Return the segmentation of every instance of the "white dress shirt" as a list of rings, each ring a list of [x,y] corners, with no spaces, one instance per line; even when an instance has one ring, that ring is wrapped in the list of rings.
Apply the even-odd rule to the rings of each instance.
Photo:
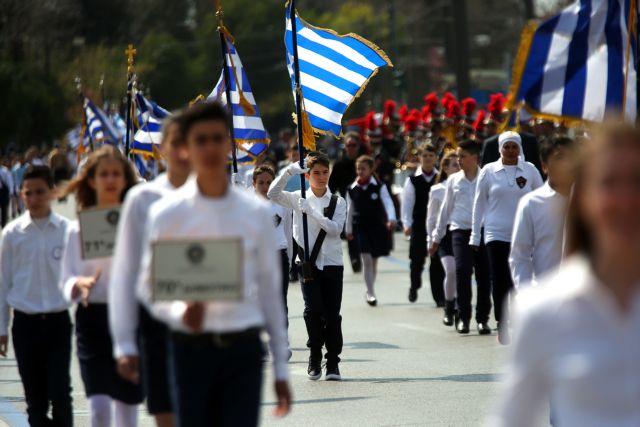
[[[481,171],[478,180],[473,206],[472,232],[470,239],[470,245],[479,246],[481,239],[481,230],[484,223],[484,231],[485,243],[496,241],[510,242],[511,240],[516,209],[521,197],[543,185],[542,177],[533,164],[519,160],[517,165],[510,167],[503,164],[501,159],[486,165]]]
[[[595,277],[587,260],[577,256],[562,264],[558,273],[537,287],[531,287],[517,294],[514,324],[515,330],[511,358],[499,409],[490,425],[527,427],[535,424],[537,418],[551,400],[555,423],[559,426],[600,427],[625,427],[640,426],[640,340],[637,335],[640,330],[640,291],[630,302],[630,311],[623,313],[609,290]]]
[[[395,208],[387,188],[383,183],[380,190],[380,197],[386,213],[388,221],[396,222]],[[353,222],[354,208],[348,191],[346,195],[347,209],[347,216],[345,230],[347,234],[353,234]],[[372,176],[367,184],[363,186],[359,185],[357,180],[353,182],[349,188],[352,189],[358,186],[365,190],[367,189],[370,184],[378,185],[376,179]]]
[[[259,200],[253,195],[234,186],[229,186],[225,195],[219,198],[209,198],[201,194],[195,179],[190,179],[183,187],[164,197],[153,205],[149,214],[148,225],[143,246],[143,256],[140,279],[146,288],[151,289],[151,269],[152,255],[151,242],[175,239],[241,238],[243,243],[244,271],[244,298],[242,302],[207,302],[203,328],[204,332],[227,333],[238,332],[254,327],[265,326],[270,338],[270,348],[274,358],[275,377],[279,379],[286,379],[288,350],[285,314],[282,298],[280,262],[271,212],[267,202]],[[190,332],[181,319],[187,306],[183,301],[151,303],[152,313],[175,330]]]
[[[443,203],[446,190],[446,180],[445,182],[441,182],[431,187],[429,197],[429,201],[427,207],[426,227],[427,233],[427,248],[430,248],[433,241],[433,237],[437,224],[437,220]]]
[[[413,210],[415,203],[415,188],[410,178],[407,178],[402,192],[401,201],[401,217],[404,228],[411,228],[413,224]],[[422,176],[428,184],[434,180],[438,173],[437,169],[434,168],[431,175],[424,174],[422,168],[418,168],[414,174],[414,176]]]
[[[112,257],[105,257],[86,260],[82,259],[82,253],[79,221],[71,221],[67,229],[65,240],[65,245],[62,260],[62,265],[60,285],[66,299],[70,302],[79,301],[79,299],[72,299],[73,288],[80,277],[84,277],[95,276],[100,269],[101,273],[90,293],[88,300],[91,303],[104,304],[108,304],[108,287],[111,269]]]
[[[69,306],[58,286],[60,275],[60,263],[63,251],[65,234],[70,221],[52,212],[42,227],[37,226],[28,211],[4,227],[0,244],[0,337],[8,334],[10,307],[29,314],[58,312],[66,310]]]
[[[274,222],[276,232],[277,248],[281,250],[284,249],[288,249],[289,245],[289,238],[286,231],[289,230],[289,234],[292,227],[292,212],[291,210],[272,201],[269,201],[272,218]]]
[[[469,180],[462,170],[451,175],[446,181],[444,198],[438,215],[436,227],[432,236],[433,241],[439,244],[446,234],[447,225],[450,225],[450,230],[470,230],[472,227],[472,218],[473,202],[475,195],[477,180],[481,169],[478,167],[478,172],[473,180]]]
[[[15,194],[15,187],[13,177],[11,172],[8,168],[4,166],[0,166],[0,189],[5,187],[8,188],[10,194]]]
[[[126,195],[121,211],[116,238],[112,266],[112,272],[109,284],[109,319],[115,357],[138,354],[137,337],[139,303],[147,304],[150,299],[149,293],[145,287],[138,285],[143,239],[149,210],[152,204],[166,194],[176,189],[169,181],[166,174],[162,174],[152,181],[134,186]]]
[[[317,237],[321,229],[325,230],[327,234],[316,262],[316,266],[319,270],[323,270],[325,266],[343,266],[342,243],[340,237],[346,218],[346,202],[342,197],[338,196],[337,206],[332,219],[324,217],[320,222],[307,214],[309,253],[313,248]],[[299,180],[299,176],[292,176],[284,171],[271,185],[268,194],[269,199],[285,207],[294,210],[293,219],[294,239],[300,247],[304,249],[302,212],[299,207],[300,191],[292,192],[283,191],[290,179]],[[306,193],[306,197],[312,208],[323,215],[324,209],[329,206],[332,195],[328,189],[322,197],[315,196],[311,190]]]
[[[567,205],[567,198],[554,190],[547,182],[541,187],[526,195],[521,199],[516,212],[509,262],[515,287],[519,288],[528,285],[542,277],[545,273],[554,271],[559,265],[562,258],[562,252],[565,220]]]

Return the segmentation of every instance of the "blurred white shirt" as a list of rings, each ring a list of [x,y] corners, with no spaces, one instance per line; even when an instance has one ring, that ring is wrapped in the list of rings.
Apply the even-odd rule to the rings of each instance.
[[[539,415],[548,416],[544,409],[552,401],[554,422],[559,426],[602,427],[623,427],[640,426],[640,291],[635,294],[628,312],[622,313],[610,291],[595,277],[587,260],[581,257],[575,257],[562,264],[557,274],[544,281],[541,286],[528,288],[517,295],[514,325],[515,330],[510,363],[498,411],[490,422],[491,426],[522,427],[535,426]]]

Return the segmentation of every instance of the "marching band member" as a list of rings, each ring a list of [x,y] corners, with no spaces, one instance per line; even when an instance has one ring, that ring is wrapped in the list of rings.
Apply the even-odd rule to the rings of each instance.
[[[640,342],[637,338],[640,327],[640,208],[640,136],[638,130],[618,125],[598,131],[591,141],[586,141],[580,157],[573,194],[568,208],[566,254],[570,257],[561,264],[558,273],[543,280],[542,285],[519,292],[515,299],[514,337],[508,373],[498,409],[490,425],[532,427],[548,402],[552,401],[553,425],[593,427],[606,425],[611,427],[636,426],[640,418],[640,368]]]
[[[19,373],[22,381],[27,408],[28,422],[32,427],[43,427],[51,425],[69,427],[73,425],[70,367],[72,327],[68,310],[68,304],[58,286],[60,275],[60,262],[68,220],[51,211],[51,202],[55,197],[52,171],[47,167],[29,165],[24,172],[21,193],[27,211],[3,229],[0,244],[0,356],[7,357],[10,312],[13,308],[12,336]],[[47,417],[50,403],[52,418]]]
[[[104,257],[92,259],[83,259],[79,222],[75,221],[68,227],[62,261],[61,286],[68,301],[79,302],[76,312],[76,343],[81,375],[89,402],[92,427],[111,426],[111,410],[115,407],[115,426],[129,427],[137,425],[137,405],[143,401],[141,387],[125,380],[118,375],[113,354],[113,347],[108,324],[108,288],[112,257]],[[121,203],[126,193],[136,182],[135,173],[130,163],[116,148],[106,145],[91,154],[77,176],[71,180],[64,191],[65,195],[74,192],[78,209],[115,207]]]
[[[446,181],[451,175],[460,171],[457,154],[454,151],[444,155],[441,164],[440,171],[436,179],[436,183],[430,190],[426,224],[427,232],[427,248],[431,248],[438,219],[446,191]],[[441,241],[437,253],[431,255],[432,261],[440,260],[445,273],[445,277],[443,281],[444,288],[445,302],[443,324],[447,326],[453,326],[456,308],[456,274],[455,259],[453,255],[451,232],[447,223],[447,230],[445,235]]]
[[[114,346],[113,350],[120,376],[134,383],[141,382],[145,393],[148,412],[155,417],[158,427],[170,427],[174,425],[174,417],[171,403],[167,367],[167,344],[166,339],[168,331],[166,325],[152,317],[147,306],[150,298],[146,288],[139,285],[140,257],[148,212],[153,203],[183,185],[189,175],[190,167],[183,140],[180,134],[178,114],[165,119],[160,149],[167,164],[167,172],[159,176],[153,181],[135,186],[126,196],[122,207],[114,252],[111,277],[108,290],[110,328]]]
[[[475,317],[479,334],[484,335],[491,334],[491,329],[488,324],[489,315],[491,310],[491,289],[486,251],[483,238],[477,251],[473,251],[469,244],[472,225],[472,209],[478,178],[480,174],[479,161],[481,147],[478,143],[468,140],[460,143],[457,149],[458,161],[462,171],[452,174],[447,180],[445,194],[431,245],[430,253],[435,254],[446,235],[447,224],[451,233],[452,247],[455,262],[456,274],[456,289],[459,320],[455,325],[457,332],[463,334],[469,333],[469,327],[472,311],[472,273],[474,273],[477,286],[476,308]]]
[[[572,183],[571,164],[573,154],[572,149],[573,141],[565,136],[552,136],[541,140],[540,151],[543,169],[548,178],[547,182],[541,187],[522,197],[516,212],[509,263],[515,288],[519,289],[537,282],[545,274],[556,270],[562,258],[565,217]]]
[[[330,160],[324,153],[312,152],[306,157],[304,170],[298,163],[293,163],[272,183],[267,196],[276,203],[293,210],[293,224],[294,238],[300,248],[304,248],[303,227],[303,213],[307,215],[308,227],[309,265],[303,267],[303,280],[302,288],[304,303],[304,318],[308,335],[307,346],[310,350],[308,369],[309,380],[318,380],[322,375],[322,347],[326,346],[326,380],[341,380],[339,365],[343,344],[341,307],[343,287],[343,267],[342,244],[340,238],[346,219],[346,201],[341,197],[330,193],[328,186],[330,175]],[[310,191],[306,199],[301,198],[300,193],[283,191],[290,178],[298,179],[300,174],[305,174],[310,184]],[[299,256],[304,263],[305,257]]]
[[[396,218],[393,202],[385,185],[379,182],[374,175],[374,159],[369,156],[360,156],[356,161],[355,167],[357,174],[357,179],[350,187],[347,193],[347,203],[348,207],[346,225],[347,240],[357,240],[361,252],[364,278],[367,290],[365,297],[367,303],[371,306],[378,305],[374,287],[377,273],[377,262],[379,257],[389,255],[391,248],[392,233],[395,228]]]
[[[230,146],[229,119],[226,109],[217,103],[200,103],[185,111],[180,119],[180,133],[184,137],[195,176],[179,189],[165,196],[153,205],[149,214],[143,247],[141,270],[142,286],[152,289],[153,244],[184,239],[239,239],[242,247],[240,262],[243,279],[240,300],[218,300],[205,302],[155,301],[151,304],[153,314],[168,324],[171,330],[169,341],[169,365],[173,403],[179,427],[224,426],[254,426],[258,424],[263,372],[264,351],[260,336],[263,326],[268,332],[275,373],[275,388],[278,400],[277,415],[288,413],[291,400],[288,384],[286,324],[280,285],[280,269],[273,266],[279,264],[275,232],[268,205],[244,189],[229,185],[226,169]]]
[[[499,151],[502,157],[497,161],[486,165],[479,174],[473,206],[473,218],[470,244],[476,251],[480,246],[483,233],[488,255],[494,303],[494,313],[498,326],[498,338],[501,344],[509,344],[508,324],[501,321],[508,308],[507,296],[513,285],[508,262],[514,221],[518,202],[522,196],[542,186],[542,177],[534,165],[520,159],[522,148],[520,136],[517,132],[508,131],[502,133],[499,138]]]
[[[418,296],[417,292],[422,286],[422,274],[427,256],[426,241],[426,225],[427,207],[430,189],[435,183],[435,178],[438,172],[435,166],[437,159],[437,148],[430,144],[425,144],[417,150],[421,160],[421,166],[412,177],[407,178],[402,195],[402,219],[405,235],[410,237],[410,274],[411,282],[408,299],[412,303],[416,301]],[[437,306],[444,306],[442,283],[432,283],[432,293]]]

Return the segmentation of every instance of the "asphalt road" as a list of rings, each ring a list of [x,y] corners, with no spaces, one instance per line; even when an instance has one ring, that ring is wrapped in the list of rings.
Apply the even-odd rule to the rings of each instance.
[[[400,235],[396,234],[396,249],[391,256],[380,260],[377,290],[379,305],[373,309],[365,303],[363,278],[346,268],[343,301],[343,333],[345,342],[341,366],[343,382],[309,381],[306,375],[308,352],[305,347],[306,333],[302,316],[302,298],[299,284],[291,284],[289,291],[290,323],[290,338],[293,354],[290,364],[291,382],[295,400],[292,412],[282,420],[273,418],[274,401],[270,365],[266,365],[267,377],[263,394],[262,425],[287,426],[473,426],[480,425],[492,409],[499,385],[500,374],[503,370],[504,350],[497,343],[496,336],[479,336],[472,327],[472,334],[462,336],[441,324],[442,310],[436,308],[430,296],[428,274],[424,274],[425,286],[420,292],[418,302],[411,304],[407,299],[409,280],[407,241]],[[23,393],[15,361],[12,355],[0,361],[0,426],[27,426]],[[76,426],[89,426],[88,408],[75,359],[72,369]],[[140,426],[152,426],[152,422],[142,406],[140,412]],[[70,215],[71,204],[56,209]]]

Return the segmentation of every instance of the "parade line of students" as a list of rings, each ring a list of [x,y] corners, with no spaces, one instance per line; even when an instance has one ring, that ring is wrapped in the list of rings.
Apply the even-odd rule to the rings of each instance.
[[[637,406],[624,404],[640,394],[640,381],[631,367],[640,355],[640,346],[619,352],[625,333],[640,327],[637,260],[640,225],[636,214],[639,203],[638,131],[608,131],[584,143],[593,157],[577,155],[577,144],[567,136],[552,135],[540,141],[539,150],[546,183],[536,167],[523,159],[522,138],[517,132],[504,132],[498,136],[496,160],[481,167],[482,143],[466,139],[450,150],[428,143],[414,147],[419,163],[403,188],[400,214],[386,182],[378,175],[376,158],[351,155],[354,181],[343,188],[345,197],[330,192],[331,160],[321,152],[308,152],[303,165],[294,160],[279,174],[264,163],[246,175],[254,188],[251,192],[228,177],[229,116],[219,103],[201,103],[171,117],[164,125],[161,149],[168,171],[151,182],[139,184],[130,163],[116,148],[105,146],[90,154],[74,178],[57,195],[74,194],[79,216],[114,209],[106,221],[117,225],[111,251],[90,257],[93,247],[84,240],[92,231],[86,220],[70,221],[52,212],[51,201],[57,196],[50,168],[34,164],[26,168],[20,192],[26,212],[3,229],[0,247],[0,356],[7,356],[9,327],[23,387],[30,426],[73,426],[70,371],[72,324],[68,308],[76,302],[74,325],[80,370],[93,427],[137,426],[137,406],[146,399],[147,409],[160,427],[251,426],[258,425],[266,353],[262,335],[266,332],[277,400],[275,416],[286,416],[292,404],[287,363],[289,359],[287,292],[292,259],[298,258],[309,354],[308,379],[341,381],[343,265],[342,236],[349,241],[351,264],[361,264],[365,288],[363,305],[380,306],[375,286],[379,258],[391,254],[398,217],[410,242],[409,302],[417,301],[428,257],[431,293],[437,306],[444,308],[443,324],[462,334],[470,333],[475,276],[476,292],[475,318],[479,335],[493,335],[489,319],[493,307],[499,343],[510,344],[512,328],[515,339],[508,398],[493,422],[500,425],[522,425],[522,415],[535,409],[529,403],[551,402],[553,419],[564,425],[621,425],[639,415]],[[164,295],[157,276],[172,268],[187,274],[182,261],[203,274],[217,270],[226,280],[210,298]],[[545,299],[524,290],[559,272],[548,284],[559,288],[574,275],[579,279],[566,292]],[[585,364],[578,376],[597,372],[589,381],[582,377],[560,383],[568,358],[579,357]],[[599,389],[613,362],[631,371],[612,376],[624,386]],[[305,198],[290,188],[302,175],[310,187]],[[572,337],[588,332],[592,345],[570,346]],[[229,263],[220,267],[210,253],[220,246]],[[509,301],[514,298],[520,324],[510,325]],[[604,281],[616,297],[594,290],[596,281]],[[561,266],[565,242],[573,260]],[[564,239],[566,211],[570,210],[567,243]],[[548,335],[554,351],[542,353]],[[597,305],[600,323],[586,305]],[[160,253],[181,254],[182,258],[160,258]],[[579,180],[570,203],[569,197],[575,177]],[[597,399],[603,412],[588,404]],[[632,320],[619,324],[618,314]],[[604,261],[620,267],[613,272]]]

